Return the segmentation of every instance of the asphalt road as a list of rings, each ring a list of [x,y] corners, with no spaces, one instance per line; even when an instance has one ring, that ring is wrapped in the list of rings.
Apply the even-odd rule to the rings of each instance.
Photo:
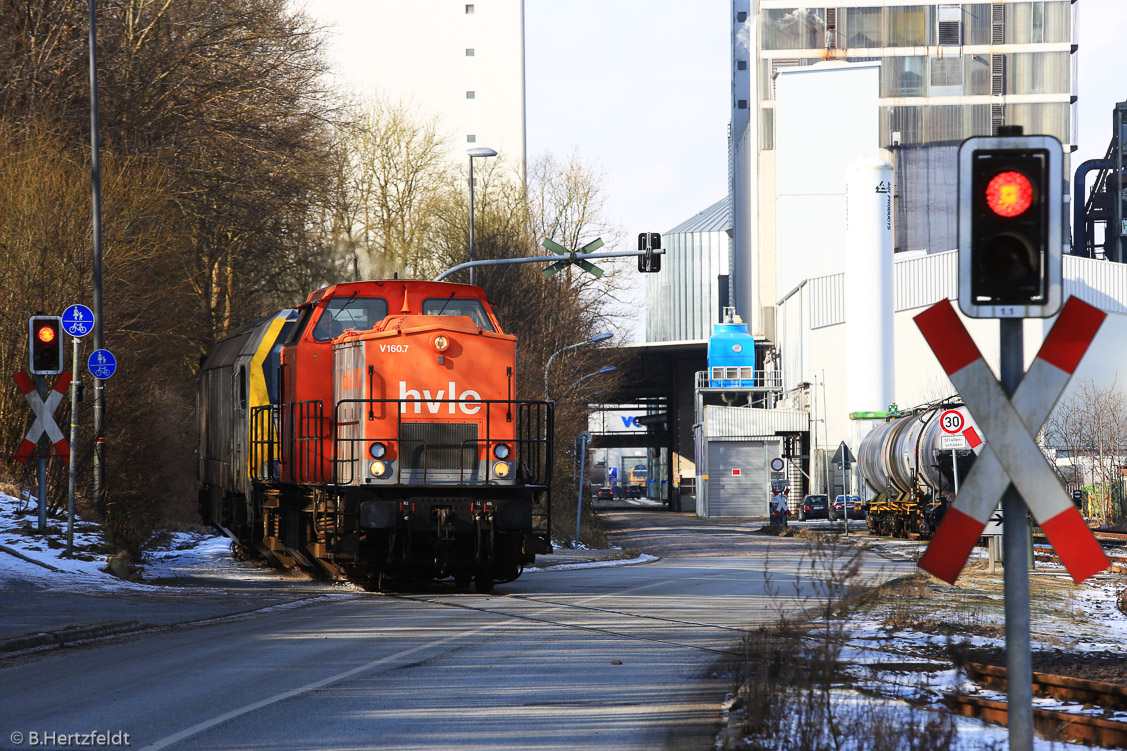
[[[42,748],[44,733],[128,732],[130,749],[712,749],[720,703],[730,684],[721,673],[721,663],[748,627],[776,618],[780,609],[810,606],[823,594],[842,558],[811,568],[805,542],[752,535],[749,528],[648,510],[609,513],[616,542],[664,557],[644,565],[531,572],[487,597],[436,586],[427,591],[392,595],[357,593],[303,600],[228,621],[158,631],[0,660],[0,748],[27,749],[35,732]],[[863,562],[860,576],[875,579],[895,575],[903,565],[875,559]]]

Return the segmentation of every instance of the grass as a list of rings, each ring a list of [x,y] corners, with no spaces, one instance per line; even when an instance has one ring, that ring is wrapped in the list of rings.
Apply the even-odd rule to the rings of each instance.
[[[749,634],[742,642],[742,657],[735,666],[727,748],[748,751],[840,751],[844,749],[871,749],[875,751],[938,751],[952,747],[958,733],[951,715],[909,705],[853,689],[853,680],[843,668],[841,657],[845,647],[848,615],[881,599],[860,587],[859,576],[862,550],[837,547],[816,540],[801,567],[815,585],[816,591],[805,603],[809,606],[798,617],[780,609],[777,623]],[[884,595],[899,600],[926,596],[924,583],[908,577],[897,581]]]

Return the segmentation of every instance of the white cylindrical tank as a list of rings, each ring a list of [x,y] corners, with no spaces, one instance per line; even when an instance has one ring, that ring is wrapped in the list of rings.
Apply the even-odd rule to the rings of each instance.
[[[844,308],[846,327],[845,375],[846,379],[846,408],[849,413],[885,410],[894,400],[893,339],[893,262],[894,242],[892,210],[892,166],[883,160],[868,159],[851,162],[846,168],[846,201],[844,243]]]

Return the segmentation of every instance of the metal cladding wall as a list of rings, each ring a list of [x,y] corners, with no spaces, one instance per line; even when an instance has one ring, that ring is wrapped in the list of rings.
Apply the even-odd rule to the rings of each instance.
[[[778,440],[766,441],[710,441],[708,447],[708,500],[706,517],[761,517],[770,515],[768,509],[770,498],[769,460],[781,453],[782,443]]]
[[[704,517],[742,516],[767,516],[770,497],[770,459],[782,456],[783,442],[777,434],[783,432],[804,432],[809,430],[809,413],[801,411],[754,409],[735,407],[705,406],[701,429],[696,431],[698,461],[702,467],[698,474],[697,515]]]
[[[731,227],[730,200],[724,198],[690,219],[663,233],[662,244],[666,251],[661,273],[646,275],[646,342],[705,340],[710,336],[712,323],[717,322],[720,308],[728,303],[720,299],[717,278],[729,273],[729,240],[728,231]]]

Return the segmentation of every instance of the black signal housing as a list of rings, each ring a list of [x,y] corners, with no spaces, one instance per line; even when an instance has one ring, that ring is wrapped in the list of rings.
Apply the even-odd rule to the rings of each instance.
[[[60,374],[63,369],[63,338],[62,319],[58,316],[31,316],[29,320],[29,369],[32,374],[39,375]]]
[[[1049,136],[1015,136],[966,139],[959,150],[959,304],[965,315],[980,318],[1023,317],[1049,317],[1059,310],[1062,241],[1062,151],[1059,141]]]

